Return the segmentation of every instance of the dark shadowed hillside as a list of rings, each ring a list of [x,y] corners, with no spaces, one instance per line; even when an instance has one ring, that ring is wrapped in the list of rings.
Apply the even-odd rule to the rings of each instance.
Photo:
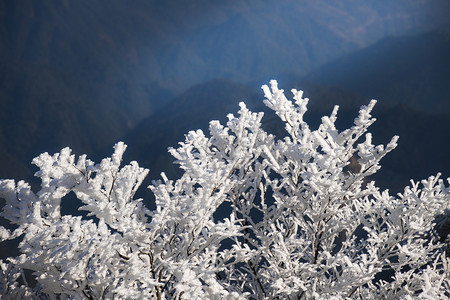
[[[343,1],[272,1],[260,0],[238,1],[170,1],[142,0],[127,2],[119,0],[103,1],[40,1],[0,1],[0,178],[8,177],[23,178],[31,176],[28,166],[32,158],[43,151],[55,152],[65,146],[70,146],[77,153],[97,154],[99,150],[110,146],[148,115],[156,113],[174,97],[194,85],[217,78],[225,78],[243,83],[256,82],[256,86],[273,78],[282,78],[275,74],[295,74],[301,76],[340,56],[372,44],[384,36],[420,32],[448,24],[444,11],[450,5],[445,1],[426,2],[405,0],[386,3]]]
[[[373,126],[374,138],[374,142],[385,143],[394,134],[399,135],[398,147],[387,156],[384,159],[381,172],[374,178],[384,187],[397,191],[408,184],[410,179],[416,180],[416,181],[427,178],[440,172],[444,180],[450,176],[450,157],[449,153],[450,145],[450,114],[429,113],[417,110],[403,104],[384,110],[375,110],[375,116],[378,120]]]
[[[450,113],[450,31],[433,31],[428,33],[417,36],[393,37],[384,39],[372,46],[346,56],[333,62],[329,63],[305,77],[304,81],[319,84],[324,84],[344,87],[366,96],[382,100],[392,104],[403,103],[426,111],[443,112]]]

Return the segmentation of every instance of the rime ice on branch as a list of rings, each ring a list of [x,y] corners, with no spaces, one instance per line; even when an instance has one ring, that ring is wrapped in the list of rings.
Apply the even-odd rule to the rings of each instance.
[[[164,173],[150,187],[156,198],[156,209],[149,212],[134,195],[148,172],[135,162],[122,167],[122,156],[126,148],[122,142],[115,145],[113,155],[96,164],[83,155],[76,159],[68,147],[53,156],[45,153],[32,160],[41,170],[35,174],[42,179],[41,189],[35,194],[24,181],[0,180],[0,196],[7,201],[1,215],[17,227],[13,231],[0,227],[0,241],[19,237],[21,255],[0,263],[0,292],[4,298],[81,298],[201,299],[345,299],[350,298],[377,299],[420,298],[447,299],[450,295],[449,265],[442,241],[448,243],[450,238],[439,241],[433,230],[437,216],[449,210],[450,190],[438,176],[412,184],[396,196],[380,190],[367,178],[380,168],[379,160],[396,146],[397,136],[386,145],[373,145],[368,127],[376,120],[370,115],[376,100],[362,107],[352,127],[339,133],[335,126],[338,107],[314,130],[303,120],[308,101],[300,91],[292,90],[295,102],[288,100],[275,81],[271,81],[271,88],[264,86],[265,104],[275,112],[285,124],[288,135],[279,139],[261,129],[262,113],[251,113],[242,102],[237,116],[230,114],[226,125],[211,121],[208,137],[201,130],[189,132],[178,148],[169,150],[185,173],[177,180],[169,180]],[[89,211],[88,218],[61,214],[61,199],[72,191],[84,205],[79,209]],[[231,207],[230,214],[220,221],[212,216],[222,206]],[[24,275],[26,269],[33,271],[38,285],[29,286]],[[377,274],[387,270],[393,274],[392,281],[374,280]],[[356,170],[348,168],[350,160],[356,160],[360,167]]]

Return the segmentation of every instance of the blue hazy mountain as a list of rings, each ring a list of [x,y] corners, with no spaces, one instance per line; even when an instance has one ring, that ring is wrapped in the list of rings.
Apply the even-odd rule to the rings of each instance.
[[[323,64],[370,45],[387,35],[423,32],[429,29],[449,25],[445,13],[450,6],[448,1],[435,1],[355,2],[350,0],[340,1],[267,1],[259,0],[237,1],[148,1],[140,0],[130,3],[118,0],[104,1],[0,1],[0,177],[24,178],[30,176],[29,163],[33,157],[44,151],[55,152],[68,145],[77,153],[87,153],[91,156],[108,147],[130,131],[145,117],[161,115],[172,98],[181,94],[192,86],[218,78],[241,82],[256,87],[273,78],[283,79],[283,74],[294,74],[299,78]]]
[[[344,87],[359,93],[367,97],[375,98],[393,104],[405,104],[421,110],[432,112],[443,112],[450,113],[450,31],[439,30],[413,36],[393,37],[386,38],[371,46],[326,64],[303,78],[303,82],[309,82]]]

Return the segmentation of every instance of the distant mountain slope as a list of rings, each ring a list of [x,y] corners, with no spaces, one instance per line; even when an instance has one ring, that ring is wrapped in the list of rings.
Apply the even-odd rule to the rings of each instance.
[[[449,153],[450,145],[450,114],[446,114],[430,113],[416,110],[403,104],[389,108],[381,109],[375,109],[374,116],[378,119],[372,127],[374,139],[374,143],[385,143],[394,135],[399,135],[398,147],[383,159],[382,168],[375,178],[382,186],[391,188],[393,191],[397,191],[408,184],[410,179],[419,180],[434,176],[440,171],[442,174],[442,179],[446,180],[450,175],[450,157]]]
[[[431,4],[416,0],[401,0],[390,3],[342,1],[293,1],[287,0],[211,1],[207,0],[183,1],[138,0],[130,3],[121,0],[99,1],[80,0],[46,1],[21,0],[17,1],[0,1],[0,142],[0,178],[7,177],[23,178],[26,174],[30,160],[42,151],[54,152],[65,146],[71,146],[76,153],[95,153],[111,145],[149,114],[157,112],[175,96],[196,84],[218,78],[228,78],[234,81],[260,83],[272,78],[274,74],[293,73],[303,75],[324,63],[374,42],[386,34],[423,31],[447,23],[444,11],[450,4],[444,1],[435,1]]]
[[[442,112],[450,113],[450,31],[434,31],[417,36],[395,37],[385,39],[369,47],[347,55],[335,61],[329,63],[319,69],[304,77],[303,81],[318,84],[341,86],[366,96],[393,104],[402,103],[427,111]]]

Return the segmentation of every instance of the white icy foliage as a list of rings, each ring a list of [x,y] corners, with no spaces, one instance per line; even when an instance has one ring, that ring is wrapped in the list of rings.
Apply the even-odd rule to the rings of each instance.
[[[288,99],[273,80],[270,87],[264,86],[265,102],[285,123],[288,136],[280,140],[261,129],[262,113],[252,113],[241,103],[238,117],[229,114],[226,127],[215,120],[210,123],[208,138],[201,130],[189,132],[179,148],[169,150],[184,171],[180,179],[172,181],[163,173],[150,187],[156,198],[156,209],[149,212],[134,195],[148,172],[133,162],[121,168],[122,156],[127,146],[116,143],[113,155],[97,164],[80,155],[77,161],[68,147],[53,156],[45,153],[32,160],[41,170],[35,174],[42,179],[41,191],[34,193],[24,181],[0,180],[0,196],[7,201],[1,215],[16,226],[13,231],[0,227],[0,241],[21,237],[20,256],[0,262],[0,292],[3,298],[58,299],[392,299],[447,299],[450,295],[450,265],[442,244],[432,235],[436,216],[449,209],[450,190],[438,176],[412,184],[396,197],[380,190],[367,178],[378,170],[380,159],[396,146],[397,136],[386,145],[372,145],[372,136],[366,129],[376,120],[370,115],[376,100],[362,107],[351,128],[339,133],[335,126],[338,109],[337,105],[329,116],[324,116],[318,130],[310,129],[303,119],[308,103],[301,91],[293,90],[295,104]],[[89,218],[61,214],[61,199],[72,191],[84,204],[80,209],[88,211]],[[38,283],[31,288],[24,274],[25,269],[32,271]],[[376,275],[388,269],[394,276],[389,280],[375,280]],[[230,214],[223,219],[215,220],[213,216],[221,206]],[[350,166],[350,161],[357,161],[357,168]]]

